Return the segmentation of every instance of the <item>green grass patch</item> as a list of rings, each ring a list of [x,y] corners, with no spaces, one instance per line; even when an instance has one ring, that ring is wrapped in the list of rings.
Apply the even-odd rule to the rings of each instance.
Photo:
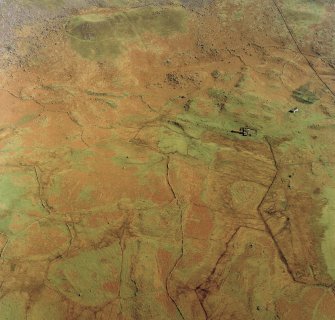
[[[74,16],[69,22],[66,28],[71,40],[72,47],[83,57],[95,60],[103,58],[115,57],[121,53],[127,46],[129,42],[134,43],[134,40],[138,39],[141,46],[142,44],[141,35],[148,32],[155,33],[164,36],[168,36],[177,32],[182,32],[186,30],[186,11],[179,8],[162,8],[146,7],[148,8],[133,9],[122,12],[117,12],[111,15],[101,14],[90,14]]]
[[[113,109],[116,109],[117,107],[117,105],[114,101],[110,100],[104,100],[107,105]]]
[[[16,291],[8,293],[1,299],[0,304],[0,309],[1,319],[7,320],[12,319],[23,319],[27,318],[26,313],[27,315],[26,307],[27,309],[28,302],[23,293],[17,292],[19,291]]]
[[[320,2],[312,0],[292,0],[288,1],[283,1],[283,9],[284,14],[288,20],[289,24],[293,30],[296,36],[301,37],[309,37],[308,33],[313,25],[315,25],[321,22],[323,17],[326,15],[325,5]],[[299,40],[304,40],[303,38]]]
[[[224,90],[217,88],[210,88],[208,91],[208,95],[217,102],[222,102],[226,101],[228,95],[227,94]]]
[[[38,191],[38,187],[34,171],[30,170],[28,171],[17,171],[1,173],[0,186],[0,211],[3,213],[0,217],[0,231],[7,233],[12,231],[12,226],[17,224],[14,222],[20,220],[20,228],[24,228],[28,224],[32,222],[35,218],[37,213],[45,214],[45,210],[42,207],[39,199],[37,195]]]
[[[310,91],[308,85],[304,85],[293,91],[292,96],[296,101],[306,104],[311,104],[315,103],[318,99],[314,92]]]
[[[83,186],[85,187],[81,190],[80,191],[79,196],[79,200],[83,201],[87,201],[91,200],[92,196],[92,194],[95,188],[92,186]]]
[[[84,251],[73,257],[61,260],[51,266],[48,278],[52,287],[55,288],[71,300],[87,306],[95,306],[102,305],[108,301],[117,298],[119,282],[119,277],[121,265],[121,251],[117,241],[110,246],[100,249],[89,251]]]
[[[16,124],[17,125],[19,126],[24,125],[30,122],[35,119],[39,115],[37,114],[28,114],[24,116],[17,121]]]
[[[325,228],[321,245],[322,252],[328,271],[329,275],[335,280],[335,258],[334,254],[335,250],[335,244],[334,240],[335,230],[335,218],[334,214],[335,210],[335,188],[326,188],[323,192],[323,194],[327,200],[327,203],[323,210],[321,219],[320,220],[321,225]]]

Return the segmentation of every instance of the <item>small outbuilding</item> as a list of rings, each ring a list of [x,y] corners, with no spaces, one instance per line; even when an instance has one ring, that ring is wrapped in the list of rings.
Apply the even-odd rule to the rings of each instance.
[[[300,110],[296,107],[291,109],[290,108],[289,112],[294,114]]]

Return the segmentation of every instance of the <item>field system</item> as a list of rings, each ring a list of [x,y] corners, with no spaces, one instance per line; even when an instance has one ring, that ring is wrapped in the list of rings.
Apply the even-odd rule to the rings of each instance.
[[[335,3],[331,0],[223,0],[219,1],[35,0],[0,0],[0,320],[335,320]]]

